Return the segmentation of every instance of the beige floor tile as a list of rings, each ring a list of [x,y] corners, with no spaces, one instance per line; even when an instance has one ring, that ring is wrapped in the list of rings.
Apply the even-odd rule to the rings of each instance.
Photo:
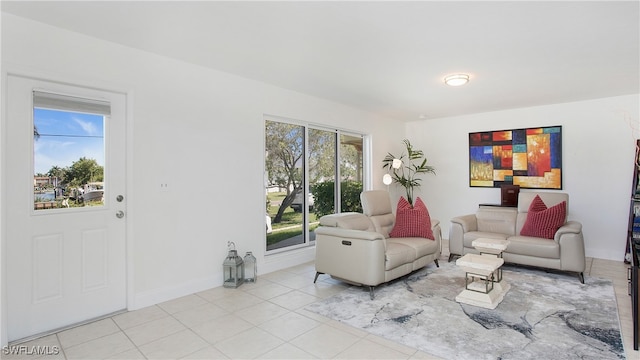
[[[400,352],[408,356],[415,354],[417,350],[416,349],[387,339],[373,334],[368,334],[364,339],[368,340],[395,350]]]
[[[81,343],[92,340],[121,331],[111,318],[107,318],[84,325],[69,329],[58,333],[58,338],[61,345],[65,348],[80,344]]]
[[[286,341],[288,341],[320,325],[321,323],[317,321],[296,313],[291,312],[287,314],[261,324],[259,327],[271,334],[272,334]]]
[[[111,357],[113,356],[135,348],[135,346],[127,337],[124,333],[120,332],[109,335],[74,346],[64,349],[67,359],[101,359]]]
[[[235,315],[255,325],[259,325],[265,322],[277,318],[290,312],[286,309],[270,302],[263,302],[252,306],[235,312]]]
[[[276,283],[280,283],[286,280],[294,277],[297,276],[296,274],[281,270],[282,271],[277,271],[267,274],[263,275],[262,278]]]
[[[136,348],[117,354],[116,354],[106,359],[111,360],[143,360],[147,358]]]
[[[221,298],[215,301],[215,304],[220,307],[229,312],[234,312],[257,304],[265,301],[265,300],[256,296],[240,291],[235,294]]]
[[[234,294],[238,292],[238,289],[226,288],[222,286],[213,288],[195,294],[210,302],[214,302],[219,299],[221,299]]]
[[[186,329],[185,326],[173,317],[166,317],[139,325],[125,330],[124,331],[134,344],[140,346]]]
[[[196,306],[203,305],[206,303],[206,300],[199,296],[194,294],[185,296],[172,300],[158,304],[158,306],[167,312],[167,313],[172,314],[182,311],[190,309]]]
[[[331,284],[319,281],[314,284],[298,289],[298,290],[308,294],[322,299],[330,297],[348,288],[348,285]],[[325,274],[320,276],[326,276]]]
[[[210,303],[206,303],[206,304],[194,307],[194,308],[186,310],[173,314],[174,319],[175,318],[187,327],[191,328],[192,327],[198,324],[224,316],[229,314],[229,312],[214,304]]]
[[[349,333],[355,336],[363,338],[367,336],[368,334],[369,333],[364,330],[360,329],[343,323],[335,320],[331,320],[326,323],[326,324],[330,326],[334,327],[342,331],[348,332]]]
[[[291,292],[278,296],[274,298],[270,299],[271,302],[290,310],[296,310],[316,301],[321,300],[315,296],[296,290],[291,291]]]
[[[209,360],[226,359],[230,359],[213,346],[214,345],[210,345],[206,347],[190,354],[181,359],[202,360]]]
[[[257,358],[261,355],[274,349],[284,343],[284,341],[259,328],[253,327],[234,336],[219,342],[214,346],[228,357],[235,359],[250,359]]]
[[[230,314],[213,320],[196,325],[192,329],[195,333],[211,344],[215,345],[217,343],[253,327],[251,323],[233,314]]]
[[[299,309],[294,312],[297,313],[303,316],[307,317],[320,323],[326,323],[330,321],[331,321],[331,319],[322,315],[317,314],[313,312],[307,310],[303,308]]]
[[[124,330],[144,323],[162,318],[169,316],[166,312],[157,306],[155,305],[132,311],[117,315],[112,318],[119,327]]]
[[[366,339],[362,339],[344,351],[338,354],[335,358],[340,359],[408,359],[409,355],[403,353],[398,351]]]
[[[318,358],[288,343],[285,343],[264,354],[260,355],[260,359],[280,359],[284,360],[299,359],[316,359]]]
[[[267,300],[280,295],[285,294],[293,290],[289,287],[287,287],[280,284],[274,283],[270,283],[263,286],[244,291],[249,294],[251,294],[260,298]]]
[[[344,351],[361,339],[359,337],[325,324],[321,324],[313,329],[301,335],[290,341],[291,344],[319,358],[332,358]]]
[[[285,279],[279,282],[281,284],[290,288],[295,289],[299,289],[303,287],[306,287],[314,283],[313,282],[314,276],[295,275],[295,276]]]
[[[177,359],[185,356],[209,346],[209,344],[190,330],[186,329],[179,332],[143,345],[139,347],[140,351],[144,354],[147,359]]]
[[[288,268],[287,271],[288,272],[300,275],[301,274],[314,274],[316,270],[315,271],[315,266],[313,262],[310,262],[306,263]]]

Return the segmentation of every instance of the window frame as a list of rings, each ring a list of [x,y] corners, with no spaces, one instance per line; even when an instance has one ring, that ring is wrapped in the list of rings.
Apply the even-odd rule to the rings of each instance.
[[[308,167],[310,155],[309,148],[309,130],[311,129],[330,132],[334,134],[335,147],[334,170],[335,183],[334,194],[334,212],[339,214],[341,205],[340,197],[341,195],[340,146],[341,135],[353,136],[362,138],[362,183],[363,191],[371,188],[371,138],[370,134],[342,128],[321,124],[308,122],[271,115],[263,115],[263,127],[264,135],[263,154],[267,153],[266,138],[266,132],[265,130],[267,121],[275,122],[304,127],[304,156],[302,161],[304,168],[303,192],[302,197],[304,202],[302,232],[304,239],[303,243],[270,250],[267,249],[266,238],[266,233],[264,243],[266,256],[294,250],[315,246],[315,241],[311,241],[309,236],[310,232],[308,197],[309,191],[309,167]],[[266,187],[268,182],[266,164],[266,157],[263,162],[264,186]],[[265,200],[268,195],[265,190]]]

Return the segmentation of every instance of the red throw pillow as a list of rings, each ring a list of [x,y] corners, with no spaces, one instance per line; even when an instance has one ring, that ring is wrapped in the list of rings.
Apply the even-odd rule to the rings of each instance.
[[[565,223],[566,215],[566,202],[564,201],[548,209],[540,197],[536,195],[529,208],[526,221],[519,235],[538,237],[549,239],[554,239],[555,232]]]
[[[396,218],[394,226],[389,235],[391,237],[421,237],[434,240],[434,236],[431,227],[431,219],[427,208],[423,201],[418,196],[413,207],[409,203],[404,197],[401,197],[397,206]]]

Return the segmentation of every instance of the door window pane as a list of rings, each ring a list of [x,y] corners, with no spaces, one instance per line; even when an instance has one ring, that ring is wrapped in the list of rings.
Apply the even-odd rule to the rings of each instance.
[[[74,101],[63,101],[67,99],[77,99],[58,95],[58,104],[64,105],[45,104],[34,94],[33,122],[34,126],[34,157],[33,182],[34,190],[33,205],[35,210],[97,206],[103,206],[105,187],[104,179],[105,169],[105,114],[86,113],[82,101],[78,102],[77,111],[71,111]]]

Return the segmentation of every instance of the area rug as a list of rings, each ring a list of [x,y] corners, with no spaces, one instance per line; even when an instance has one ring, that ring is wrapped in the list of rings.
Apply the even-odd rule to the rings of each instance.
[[[409,275],[376,288],[374,301],[370,299],[367,288],[354,286],[329,298],[308,305],[305,309],[394,341],[446,359],[625,359],[613,285],[611,281],[592,277],[585,277],[585,284],[581,284],[575,274],[557,273],[515,266],[504,266],[503,277],[511,286],[503,301],[493,310],[457,303],[454,298],[465,288],[464,272],[452,262],[444,262],[437,268],[434,263]]]

